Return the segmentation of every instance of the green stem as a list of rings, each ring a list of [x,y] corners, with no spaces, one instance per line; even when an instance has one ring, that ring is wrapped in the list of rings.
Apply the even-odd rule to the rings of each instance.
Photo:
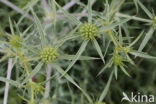
[[[115,46],[119,46],[118,45],[111,31],[109,35]]]
[[[34,104],[34,90],[32,86],[31,87],[31,104]]]

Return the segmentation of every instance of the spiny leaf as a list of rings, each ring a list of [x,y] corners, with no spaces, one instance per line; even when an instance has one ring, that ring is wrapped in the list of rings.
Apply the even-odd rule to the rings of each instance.
[[[151,27],[148,32],[145,36],[144,39],[141,44],[138,50],[140,53],[142,51],[152,36],[154,32],[154,28],[152,27]]]
[[[137,14],[139,10],[138,5],[138,0],[133,0],[136,8]]]
[[[156,59],[156,57],[148,55],[148,54],[142,52],[134,51],[133,50],[129,53],[135,56],[138,56],[143,58],[152,59]]]
[[[64,55],[59,56],[59,59],[74,60],[75,56],[76,55],[68,55],[66,54]],[[95,60],[99,59],[99,58],[87,56],[80,56],[78,60]]]
[[[128,56],[130,55],[125,55],[127,56],[127,60],[133,65],[135,65],[134,61]]]
[[[114,72],[116,80],[117,80],[118,76],[118,67],[116,66],[114,66]]]
[[[121,70],[129,77],[131,77],[124,67],[120,65]]]
[[[105,57],[108,51],[111,41],[110,39],[105,49],[104,57]]]
[[[149,17],[150,18],[152,19],[153,17],[152,13],[142,4],[139,0],[137,0],[137,1],[140,6]]]
[[[98,101],[101,102],[102,102],[105,97],[106,96],[110,86],[110,84],[112,80],[113,72],[115,71],[112,71],[112,72],[106,85],[106,86],[103,91]]]
[[[54,1],[56,0],[51,0],[51,4],[52,12],[53,16],[54,26],[56,26],[56,20],[57,22],[56,16],[56,11],[57,13],[56,8],[56,6]]]
[[[12,22],[9,16],[9,21],[11,32],[12,35],[15,35]]]
[[[96,49],[101,58],[103,62],[104,64],[105,62],[104,57],[102,53],[101,49],[96,39],[93,39],[93,42]]]
[[[88,22],[91,23],[92,21],[92,9],[91,0],[88,0]]]

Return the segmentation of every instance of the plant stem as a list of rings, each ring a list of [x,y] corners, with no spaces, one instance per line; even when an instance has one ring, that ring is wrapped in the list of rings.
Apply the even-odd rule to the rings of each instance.
[[[44,97],[46,100],[49,96],[50,90],[50,81],[48,81],[46,84],[45,89]],[[46,80],[49,80],[49,79],[51,75],[52,67],[49,63],[47,70],[46,71]]]
[[[7,75],[7,79],[9,80],[11,76],[11,72],[13,67],[12,63],[12,59],[10,58],[8,62],[8,66]],[[9,82],[6,82],[5,91],[4,95],[4,99],[3,104],[7,104],[8,94],[9,86]]]
[[[34,104],[34,90],[32,86],[31,87],[31,104]]]
[[[113,35],[111,30],[108,31],[110,31],[109,34],[109,35],[115,46],[117,46],[118,45]]]

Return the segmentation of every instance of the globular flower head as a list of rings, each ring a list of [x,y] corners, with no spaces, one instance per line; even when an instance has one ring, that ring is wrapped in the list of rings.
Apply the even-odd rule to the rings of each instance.
[[[13,35],[12,38],[9,39],[9,41],[10,45],[11,45],[16,48],[22,47],[21,46],[21,44],[19,44],[23,41],[22,40],[18,35]]]
[[[45,47],[47,48],[43,48],[40,52],[40,56],[41,60],[45,63],[50,63],[56,60],[58,56],[57,49],[50,47]]]
[[[98,30],[96,26],[94,24],[90,23],[85,23],[81,25],[79,29],[79,33],[82,37],[84,40],[90,40],[94,39],[94,37],[98,35]]]
[[[44,90],[44,87],[41,85],[32,81],[32,82],[27,83],[26,87],[31,87],[34,92],[35,95],[40,94],[42,94]]]
[[[122,61],[123,61],[122,57],[120,57],[116,52],[113,57],[113,61],[114,65],[119,66],[123,64]]]

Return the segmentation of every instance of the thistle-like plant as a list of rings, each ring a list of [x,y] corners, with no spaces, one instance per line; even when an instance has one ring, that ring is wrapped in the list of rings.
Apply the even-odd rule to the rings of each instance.
[[[37,103],[45,104],[58,103],[63,102],[63,104],[69,103],[74,104],[107,104],[102,100],[105,100],[108,91],[114,76],[117,81],[119,77],[120,79],[119,73],[120,69],[126,76],[132,77],[130,71],[128,67],[129,64],[135,65],[135,58],[139,57],[154,60],[156,59],[155,57],[151,56],[144,52],[142,52],[145,46],[148,42],[154,32],[156,25],[156,18],[154,14],[150,13],[142,3],[138,0],[134,0],[135,5],[138,13],[138,5],[141,7],[150,18],[151,19],[146,19],[121,13],[120,11],[121,5],[126,2],[123,0],[112,0],[110,5],[108,0],[106,0],[104,6],[105,9],[101,12],[93,10],[92,7],[95,0],[88,0],[88,4],[86,5],[76,0],[75,2],[81,6],[77,11],[81,11],[82,7],[88,13],[82,14],[87,18],[81,19],[76,17],[77,14],[72,14],[64,10],[67,6],[64,8],[59,5],[58,1],[54,0],[50,0],[49,2],[52,8],[48,7],[49,8],[45,7],[45,13],[47,17],[43,17],[46,19],[48,18],[48,22],[43,20],[45,22],[43,23],[33,10],[37,9],[33,6],[38,3],[36,0],[26,4],[24,10],[28,7],[26,14],[31,12],[32,16],[32,19],[34,23],[21,31],[20,25],[24,21],[22,16],[17,23],[15,21],[13,24],[10,18],[9,21],[11,33],[1,31],[0,27],[0,52],[5,55],[0,59],[0,63],[4,63],[8,58],[13,60],[13,68],[15,68],[16,75],[14,76],[14,80],[7,79],[3,77],[0,77],[0,81],[9,83],[17,88],[18,88],[18,96],[24,101],[29,104],[39,104]],[[133,29],[136,27],[129,26],[129,21],[133,21],[133,20],[147,23],[150,28],[140,46],[138,50],[136,49],[137,43],[140,39],[141,40],[145,32],[141,30],[142,32],[138,35],[137,33],[133,35],[129,33],[129,28]],[[91,93],[88,91],[97,90],[93,86],[97,84],[92,84],[94,76],[96,79],[106,71],[112,71],[106,84],[100,81],[101,86],[98,90],[104,87],[104,90],[100,94]],[[87,49],[92,49],[91,45],[87,43],[92,42],[96,51],[100,58],[93,57],[87,56],[83,56],[83,51],[86,54],[90,54]],[[67,53],[70,49],[75,52],[74,48],[76,47],[77,49],[78,43],[82,44],[81,45],[76,54],[68,55]],[[79,92],[73,93],[76,89],[71,87],[68,81],[78,88],[83,94],[79,95]],[[36,76],[41,74],[44,77],[40,83],[36,81]],[[91,74],[93,67],[99,72],[97,77],[96,77]],[[94,62],[91,61],[91,64],[83,60],[97,60],[100,59],[97,67]],[[72,39],[76,44],[69,43]],[[100,70],[100,65],[105,66]],[[43,1],[43,7],[47,4]],[[69,99],[71,96],[71,102],[65,99]],[[64,19],[64,16],[61,14],[64,14],[67,19]],[[67,52],[62,48],[67,48]],[[74,64],[79,60],[80,63]],[[71,45],[75,45],[73,49]],[[65,81],[62,77],[66,77]],[[4,64],[0,68],[4,69],[3,68]],[[70,90],[67,93],[67,88]],[[91,99],[96,97],[96,100]],[[51,80],[54,82],[50,84]],[[63,17],[63,20],[59,19]],[[135,40],[134,37],[138,37]],[[73,70],[69,70],[72,68],[73,66]],[[53,75],[50,75],[52,71]],[[118,83],[116,80],[114,83]],[[67,83],[67,87],[64,83]],[[93,54],[95,52],[92,50]],[[89,88],[86,86],[89,85]],[[90,95],[92,94],[92,98]],[[108,103],[112,103],[111,101]]]

